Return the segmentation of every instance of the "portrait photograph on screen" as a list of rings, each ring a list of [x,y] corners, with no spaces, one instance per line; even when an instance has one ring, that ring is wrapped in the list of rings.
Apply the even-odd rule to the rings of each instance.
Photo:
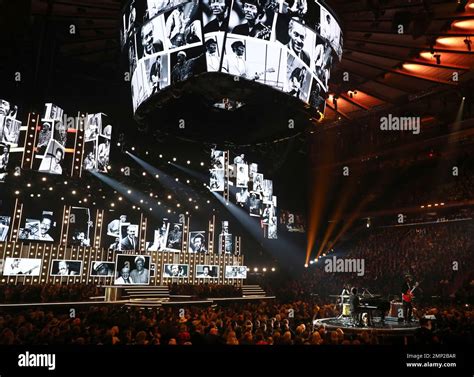
[[[288,52],[287,59],[287,72],[285,90],[290,96],[297,98],[305,102],[308,102],[309,93],[311,84],[312,78],[311,74],[309,70],[300,60],[295,58],[291,52]]]
[[[137,38],[139,40],[138,47],[138,56],[140,60],[145,57],[149,57],[156,54],[168,49],[167,45],[165,49],[165,22],[164,15],[160,15],[147,22],[143,25]]]
[[[84,150],[83,169],[85,170],[92,171],[96,171],[97,169],[98,164],[97,157],[97,144],[96,140],[90,140],[92,141],[85,142],[84,145]]]
[[[250,194],[248,189],[243,187],[239,189],[236,194],[236,203],[242,207],[244,207],[248,206]]]
[[[219,266],[213,265],[196,265],[196,271],[195,273],[197,278],[205,278],[203,279],[210,278],[217,278],[219,274]]]
[[[189,233],[189,237],[188,244],[189,245],[188,252],[191,253],[205,253],[208,251],[207,248],[207,241],[206,232],[204,231],[192,231]]]
[[[246,279],[247,277],[247,267],[245,266],[225,266],[225,278],[228,279]]]
[[[225,161],[224,151],[213,149],[211,151],[211,168],[214,169],[224,169]]]
[[[218,32],[222,34],[228,30],[229,17],[232,4],[232,0],[202,0],[202,13],[203,31],[205,35],[212,33]]]
[[[262,198],[264,204],[272,204],[273,200],[273,181],[264,179],[263,182],[263,188],[262,192],[263,196],[263,200]]]
[[[181,251],[182,249],[183,233],[183,224],[181,223],[174,223],[171,227],[168,236],[166,247],[167,250],[176,251]]]
[[[224,173],[224,169],[211,169],[210,172],[210,186],[209,186],[211,191],[221,192],[224,191],[225,180]]]
[[[55,140],[50,140],[44,156],[41,161],[38,171],[50,174],[54,174],[59,175],[63,174],[63,166],[62,168],[65,152],[64,147]]]
[[[189,48],[171,54],[171,84],[172,84],[184,81],[198,74],[206,71],[207,67],[205,56],[205,50],[203,46],[197,46],[199,47]]]
[[[19,138],[21,125],[22,123],[11,116],[0,116],[0,142],[13,146],[18,146],[18,142]]]
[[[109,164],[110,153],[111,139],[103,136],[99,136],[97,140],[98,145],[97,154],[97,171],[105,173],[109,170],[107,168]]]
[[[139,225],[135,224],[121,224],[120,232],[120,240],[119,251],[138,251],[139,247],[139,240],[137,235],[139,234]]]
[[[115,264],[114,262],[104,261],[94,261],[91,263],[90,272],[90,276],[99,277],[110,277],[115,276]]]
[[[24,227],[20,228],[19,233],[19,240],[25,240],[51,242],[55,241],[55,238],[51,235],[57,233],[57,229],[56,222],[54,219],[54,213],[50,211],[43,211],[41,215],[37,218],[26,218]]]
[[[1,215],[0,218],[0,242],[5,242],[7,239],[8,234],[10,227],[11,221],[11,217],[9,216]]]
[[[270,40],[274,24],[275,16],[274,7],[270,6],[266,6],[266,2],[255,0],[234,0],[229,24],[228,33],[239,35],[265,40]]]
[[[10,146],[5,143],[0,143],[0,183],[6,182],[5,181],[8,175],[8,169],[7,171],[10,155]]]
[[[237,171],[236,176],[236,186],[239,187],[244,187],[244,188],[248,187],[249,177],[249,168],[247,164],[237,164],[236,167]]]
[[[54,121],[53,134],[53,139],[58,142],[61,146],[65,147],[66,146],[67,138],[67,125],[63,123],[62,119],[57,121]]]
[[[52,140],[54,127],[54,121],[50,120],[45,120],[47,121],[42,121],[38,135],[37,148],[35,156],[37,158],[42,158],[46,152],[46,151],[51,140]]]
[[[206,56],[207,72],[215,72],[220,71],[220,67],[224,46],[224,33],[212,33],[205,35],[205,44]]]
[[[249,202],[249,212],[250,216],[256,217],[260,217],[262,214],[262,197],[260,193],[260,192],[255,191],[251,191],[250,193]]]
[[[7,257],[4,262],[4,266],[3,273],[4,276],[39,276],[41,272],[41,265],[42,261],[41,259],[25,258],[15,258]]]
[[[180,4],[170,12],[164,12],[165,24],[165,44],[169,50],[175,51],[181,49],[197,46],[203,44],[202,26],[201,17],[199,9],[199,0],[193,0]]]
[[[85,142],[96,140],[96,139],[99,135],[101,133],[102,127],[102,123],[101,114],[99,113],[97,114],[88,114],[87,117],[84,128],[84,136]]]
[[[168,219],[164,218],[161,223],[158,229],[154,230],[152,235],[154,240],[147,242],[147,251],[165,251],[169,234],[170,228],[170,223]]]
[[[89,208],[79,207],[72,207],[70,211],[69,220],[68,237],[67,235],[68,244],[75,246],[80,246],[87,247],[91,246],[91,240],[93,229],[93,222],[91,216],[91,212]]]
[[[163,277],[167,278],[180,277],[188,277],[189,273],[189,265],[185,264],[164,264],[163,273]]]
[[[298,59],[304,63],[307,67],[309,69],[311,65],[311,57],[313,54],[314,47],[316,43],[316,33],[301,23],[297,19],[283,16],[278,18],[276,30],[276,37],[279,42]]]
[[[144,59],[145,75],[147,79],[146,83],[147,83],[146,89],[147,97],[151,96],[159,92],[170,85],[170,76],[169,55],[166,53],[159,53]]]
[[[80,276],[82,271],[82,261],[72,260],[61,260],[55,259],[57,260],[52,260],[51,266],[51,270],[50,275],[53,276]]]
[[[126,285],[130,284],[135,285],[148,285],[150,278],[150,268],[151,256],[120,254],[119,254],[116,258],[115,269],[115,279],[114,284],[119,285]]]

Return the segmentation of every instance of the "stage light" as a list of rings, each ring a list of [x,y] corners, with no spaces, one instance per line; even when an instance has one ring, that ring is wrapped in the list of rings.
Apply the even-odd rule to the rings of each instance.
[[[153,193],[150,193],[149,196],[152,197],[153,197]]]
[[[171,209],[168,209],[167,212],[170,213],[171,213]]]
[[[133,192],[130,190],[128,190],[127,193],[130,194]]]
[[[178,182],[179,180],[179,178],[175,178],[175,181]]]
[[[142,172],[142,176],[146,176],[146,172]]]
[[[67,185],[68,183],[68,181],[64,181],[64,185]]]
[[[152,208],[150,206],[149,210],[152,211]]]
[[[167,196],[168,199],[172,199],[172,196],[170,195]]]
[[[187,215],[189,215],[189,212],[187,211],[184,213]]]
[[[201,162],[200,165],[203,166],[204,166],[204,162]]]
[[[156,203],[159,205],[161,205],[161,202],[159,201]]]
[[[274,267],[271,269],[273,273],[274,272],[275,272],[276,269]]]
[[[210,200],[207,200],[207,203],[210,204]]]
[[[89,185],[87,185],[87,189],[90,189],[92,187]]]
[[[307,268],[308,268],[308,264],[305,264],[304,267]]]
[[[258,268],[256,266],[254,269],[254,272],[258,272]]]
[[[445,205],[445,204],[444,202],[439,205],[443,206]]]
[[[172,161],[173,159],[173,162],[176,162],[177,158],[176,160],[176,157],[173,157]]]
[[[195,208],[197,211],[199,208],[199,206],[196,205]]]
[[[187,163],[188,165],[192,162],[188,160]]]
[[[64,197],[61,197],[61,201],[64,201]]]
[[[155,178],[157,178],[158,180],[159,176],[158,173],[157,175],[156,173]]]
[[[177,207],[179,208],[181,206],[178,202]]]
[[[86,198],[84,198],[83,201],[86,202],[89,200]]]
[[[263,271],[264,272],[268,271],[267,270],[264,266]]]
[[[116,205],[113,203],[111,203],[111,207],[114,207]]]
[[[163,155],[161,154],[160,153],[159,158],[163,158]]]
[[[134,205],[131,207],[134,209],[136,209],[136,206]]]
[[[124,198],[120,197],[118,199],[119,201],[123,201],[121,200]]]
[[[189,184],[190,182],[190,180],[186,180],[186,183]]]
[[[73,189],[72,194],[75,195],[76,193],[75,189],[74,191]]]
[[[121,143],[119,142],[117,142],[117,146],[120,147],[121,145]]]
[[[134,151],[135,149],[135,147],[132,147],[131,150]]]
[[[49,191],[52,191],[53,189],[53,187],[49,187]]]
[[[31,184],[29,183],[28,182],[27,187],[31,187]]]
[[[34,197],[34,194],[32,193],[31,192],[30,197]]]
[[[42,181],[46,181],[48,179],[46,177],[42,177]]]

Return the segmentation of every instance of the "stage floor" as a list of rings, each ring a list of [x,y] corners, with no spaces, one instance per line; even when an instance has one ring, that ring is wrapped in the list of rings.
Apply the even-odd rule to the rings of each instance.
[[[412,335],[419,326],[418,320],[415,320],[409,323],[399,322],[397,318],[388,316],[383,323],[380,321],[380,317],[374,317],[372,326],[357,326],[353,325],[349,317],[338,317],[319,319],[313,322],[314,327],[323,326],[327,329],[334,330],[340,328],[346,332],[355,332],[359,333],[362,331],[376,332],[381,334],[404,335]]]

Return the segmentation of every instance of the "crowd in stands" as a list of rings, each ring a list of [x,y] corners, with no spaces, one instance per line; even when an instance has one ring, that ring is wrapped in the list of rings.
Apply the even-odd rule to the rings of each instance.
[[[430,309],[425,312],[436,316],[436,321],[424,320],[414,337],[401,338],[385,337],[369,331],[357,333],[346,332],[342,329],[329,330],[323,326],[314,325],[312,320],[337,315],[334,305],[320,305],[316,302],[299,301],[283,304],[276,301],[260,301],[253,303],[235,303],[214,307],[206,306],[202,307],[194,306],[186,307],[184,316],[177,307],[171,307],[145,310],[134,307],[125,307],[116,305],[100,306],[90,306],[77,312],[75,317],[71,318],[67,310],[34,308],[15,313],[0,311],[0,345],[86,344],[103,345],[296,345],[335,345],[388,344],[445,343],[449,344],[472,343],[474,311],[470,309]]]
[[[92,284],[87,285],[83,284],[25,284],[2,284],[0,287],[0,302],[8,304],[23,303],[45,303],[56,302],[79,301],[89,301],[91,297],[104,296],[104,290],[96,285]]]

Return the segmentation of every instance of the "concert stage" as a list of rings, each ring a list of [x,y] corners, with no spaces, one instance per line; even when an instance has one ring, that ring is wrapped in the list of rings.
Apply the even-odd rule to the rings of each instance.
[[[398,321],[399,318],[387,316],[382,324],[379,317],[374,317],[372,325],[358,326],[353,325],[349,317],[336,317],[320,319],[313,321],[314,327],[323,326],[328,330],[334,330],[341,328],[346,333],[366,331],[380,335],[392,335],[396,336],[413,335],[416,329],[419,328],[419,323],[417,320],[407,324]]]

